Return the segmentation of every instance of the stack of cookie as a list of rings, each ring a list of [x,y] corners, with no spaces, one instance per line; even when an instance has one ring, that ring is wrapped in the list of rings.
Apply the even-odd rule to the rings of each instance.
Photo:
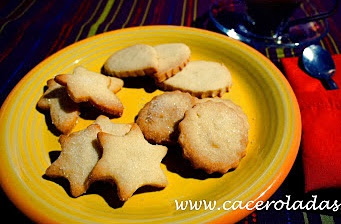
[[[241,158],[245,156],[248,139],[248,132],[249,126],[247,118],[242,109],[231,101],[219,98],[211,98],[199,99],[188,94],[178,91],[172,91],[155,97],[142,108],[139,113],[136,122],[140,127],[145,137],[149,142],[167,145],[179,143],[182,148],[184,157],[190,161],[194,168],[205,170],[209,174],[216,172],[224,174],[229,170],[237,167]]]
[[[104,113],[119,117],[122,115],[124,108],[120,100],[115,94],[120,91],[124,84],[122,80],[114,77],[110,77],[94,72],[88,70],[81,66],[75,68],[72,74],[61,74],[54,77],[54,79],[47,80],[47,89],[43,95],[39,100],[37,104],[37,107],[43,110],[49,110],[52,122],[59,131],[64,134],[70,133],[77,122],[79,115],[80,115],[79,104],[85,102],[89,102]]]
[[[168,150],[167,146],[178,144],[182,149],[183,157],[191,162],[195,169],[201,169],[210,174],[216,172],[223,174],[236,167],[245,155],[248,138],[249,122],[243,110],[231,101],[215,97],[221,96],[232,87],[232,81],[230,72],[223,64],[209,61],[190,61],[191,51],[187,45],[180,43],[172,43],[153,46],[140,44],[125,48],[116,52],[108,58],[103,67],[105,72],[108,76],[93,72],[81,67],[75,68],[73,74],[60,74],[47,82],[47,89],[37,104],[40,109],[50,110],[51,120],[56,127],[62,134],[59,139],[62,150],[59,158],[47,168],[46,175],[50,177],[64,177],[70,181],[71,194],[75,197],[82,195],[94,181],[108,181],[116,184],[119,197],[122,201],[128,200],[139,187],[146,185],[161,187],[166,187],[168,183],[167,178],[160,165]],[[79,103],[88,102],[104,113],[118,117],[122,115],[124,107],[116,94],[123,87],[124,83],[121,78],[151,75],[158,87],[169,91],[155,97],[138,112],[136,122],[131,124],[114,124],[108,117],[101,115],[89,126],[85,129],[77,132],[71,133],[80,114]]]
[[[60,156],[47,169],[45,174],[50,177],[63,177],[68,179],[72,196],[77,197],[85,193],[91,183],[98,181],[106,181],[113,182],[117,185],[119,199],[123,201],[128,200],[137,189],[142,186],[147,185],[158,187],[164,187],[168,184],[167,179],[160,166],[161,161],[167,153],[167,147],[159,145],[153,145],[148,143],[145,139],[139,127],[135,124],[118,124],[111,122],[109,118],[101,115],[95,121],[95,122],[83,130],[66,135],[62,135],[59,139],[62,149]]]
[[[149,75],[154,78],[156,84],[163,90],[169,91],[178,90],[189,93],[194,96],[201,98],[210,97],[221,96],[231,88],[232,84],[232,79],[229,70],[221,63],[210,61],[190,61],[191,52],[189,47],[182,43],[169,43],[158,45],[153,47],[145,44],[140,44],[121,49],[110,56],[104,64],[104,71],[108,74],[119,78]]]

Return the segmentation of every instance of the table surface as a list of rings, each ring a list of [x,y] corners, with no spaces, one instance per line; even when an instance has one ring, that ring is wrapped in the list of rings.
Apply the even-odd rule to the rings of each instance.
[[[208,10],[212,0],[185,0],[181,1],[167,0],[163,1],[155,0],[53,0],[46,1],[39,0],[0,0],[0,91],[0,103],[1,105],[11,90],[25,74],[47,57],[61,49],[75,42],[103,32],[129,27],[149,25],[168,25],[191,26],[218,32],[208,18]],[[341,223],[340,213],[330,213],[325,211],[285,210],[276,210],[272,207],[268,210],[255,211],[239,223]],[[293,200],[308,200],[312,196],[304,193],[304,179],[301,161],[300,151],[290,173],[281,186],[269,200],[284,200],[289,194]],[[339,54],[341,47],[341,31],[340,27],[341,13],[339,9],[328,21],[330,30],[325,37],[317,42],[333,54]],[[1,189],[0,195],[2,220],[9,220],[13,223],[32,223],[10,201]],[[266,56],[281,70],[280,58],[299,56],[303,49],[299,48],[292,49],[274,48],[257,49]],[[314,13],[317,9],[322,10],[329,6],[322,0],[315,0],[311,3],[307,0],[304,4],[308,6],[306,13]],[[329,200],[341,195],[339,190],[317,192],[320,198]]]

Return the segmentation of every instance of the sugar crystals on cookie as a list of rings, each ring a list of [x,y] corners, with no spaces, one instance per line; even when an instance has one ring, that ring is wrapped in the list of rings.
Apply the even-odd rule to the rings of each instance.
[[[37,103],[37,107],[43,110],[49,110],[52,122],[59,131],[64,134],[68,134],[73,128],[76,124],[80,113],[79,110],[78,104],[72,101],[68,95],[66,89],[62,86],[57,83],[52,79],[47,81],[47,89]]]
[[[240,106],[234,103],[232,100],[215,97],[216,98],[206,98],[200,99],[196,102],[199,103],[203,103],[208,101],[219,102],[223,103],[227,106],[236,111],[238,114],[243,120],[243,124],[246,129],[249,129],[249,125],[248,118]]]
[[[248,128],[243,125],[245,121],[238,111],[220,102],[206,101],[208,102],[199,103],[186,112],[184,119],[180,122],[179,127],[180,133],[179,138],[179,142],[183,149],[183,156],[190,161],[194,168],[205,170],[208,173],[218,172],[224,174],[230,169],[237,167],[242,157],[244,157],[246,153],[246,147],[248,143]]]
[[[142,108],[138,114],[136,122],[140,127],[146,139],[151,142],[159,144],[174,144],[177,142],[178,134],[178,123],[183,119],[185,112],[193,106],[197,98],[191,96],[190,94],[177,91],[163,93],[155,97]]]
[[[129,199],[138,188],[147,185],[158,187],[165,187],[168,183],[167,179],[160,166],[161,161],[167,153],[167,147],[159,145],[150,145],[145,139],[139,127],[134,123],[129,133],[124,136],[115,136],[107,133],[101,132],[98,135],[99,142],[103,149],[103,154],[91,173],[90,178],[91,182],[98,181],[112,181],[116,183],[118,191],[118,195],[121,201],[125,201]]]
[[[121,89],[123,85],[123,81],[117,78],[105,76],[101,74],[94,72],[88,70],[82,67],[75,67],[73,74],[64,74],[55,76],[55,81],[64,86],[66,86],[69,95],[73,101],[77,103],[84,102],[89,102],[99,109],[109,114],[120,117],[122,115],[124,107],[119,99],[114,93]]]
[[[81,131],[75,132],[69,135],[61,135],[59,139],[62,149],[61,153],[57,160],[52,163],[46,170],[45,174],[50,177],[63,177],[68,179],[72,196],[77,197],[85,193],[89,186],[88,178],[90,173],[95,165],[99,159],[101,154],[97,143],[97,133],[101,131],[100,126],[96,124],[93,124]]]

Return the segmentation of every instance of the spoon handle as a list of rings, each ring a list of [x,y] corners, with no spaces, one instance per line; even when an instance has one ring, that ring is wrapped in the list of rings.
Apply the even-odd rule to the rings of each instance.
[[[338,86],[332,78],[326,78],[328,79],[324,79],[324,83],[325,83],[327,89],[330,90],[335,90],[340,88]]]

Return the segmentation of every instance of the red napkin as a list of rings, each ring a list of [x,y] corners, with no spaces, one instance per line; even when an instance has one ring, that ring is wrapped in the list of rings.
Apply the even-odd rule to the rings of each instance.
[[[309,192],[317,190],[335,188],[341,189],[341,90],[326,90],[318,79],[313,78],[309,76],[302,70],[298,66],[298,58],[283,58],[282,62],[286,76],[290,83],[296,95],[300,108],[302,120],[302,137],[301,144],[305,185],[305,192]],[[336,65],[336,72],[332,79],[341,87],[341,55],[333,55],[333,59]]]

